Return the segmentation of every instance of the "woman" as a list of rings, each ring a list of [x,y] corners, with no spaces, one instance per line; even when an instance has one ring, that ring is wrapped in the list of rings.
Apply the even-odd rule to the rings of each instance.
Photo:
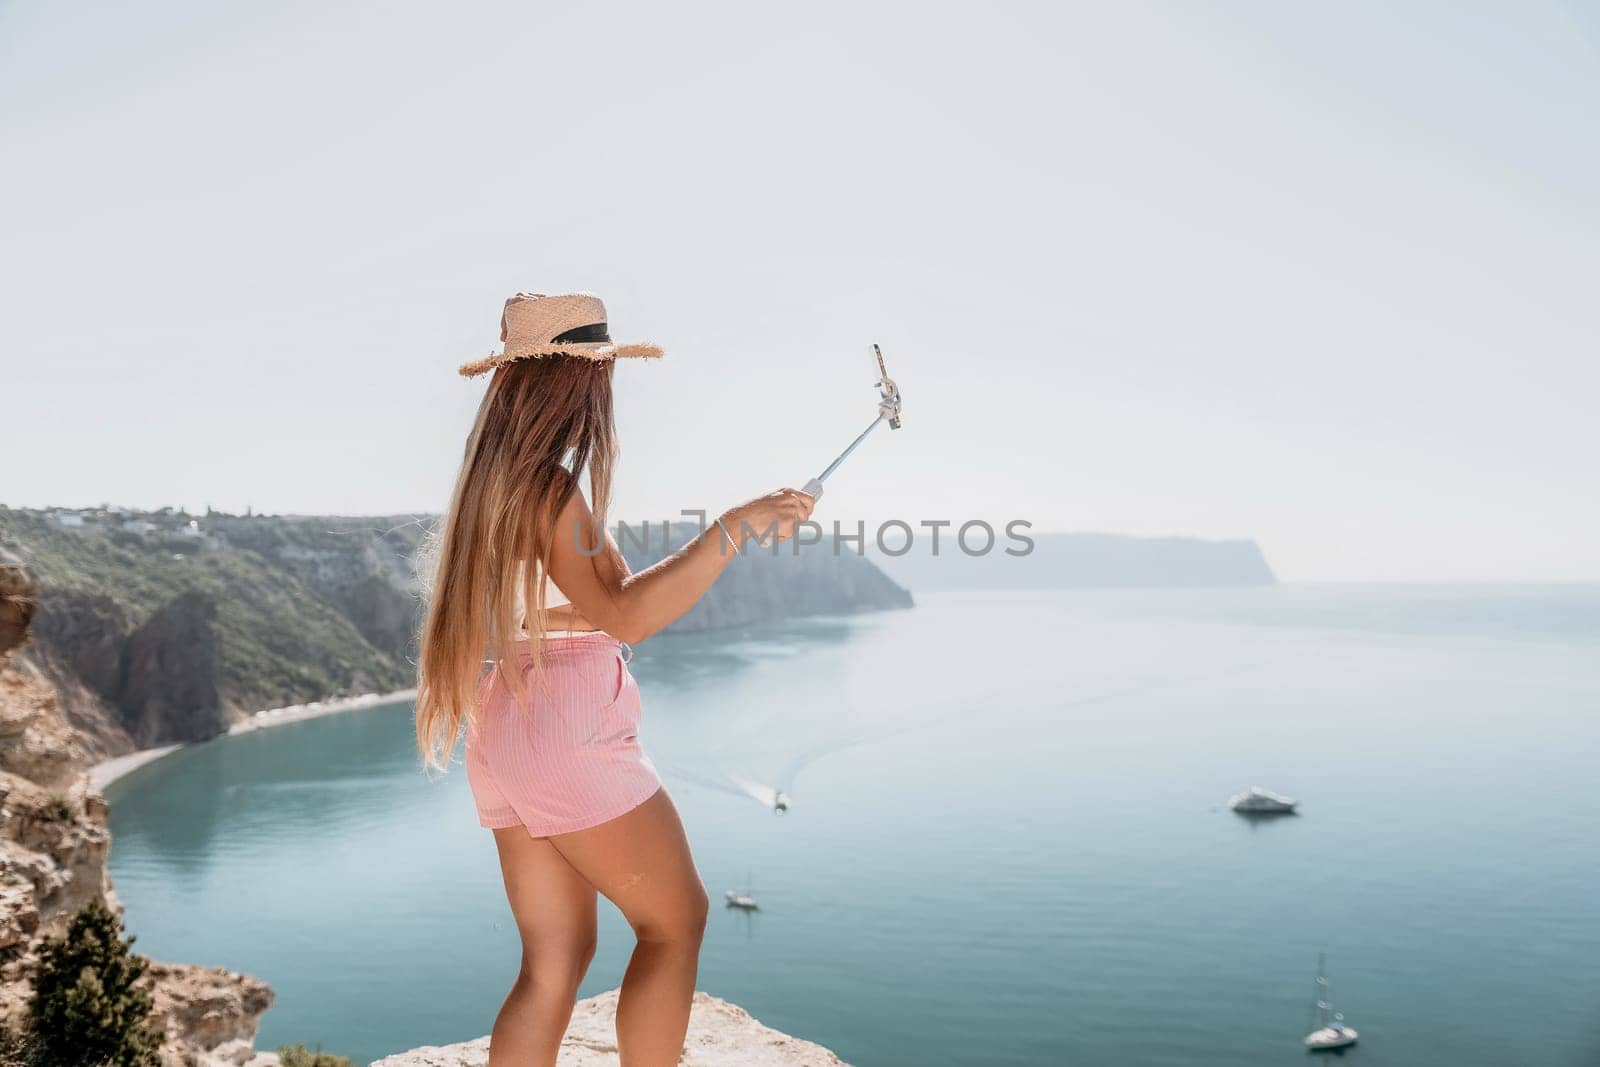
[[[708,903],[677,813],[638,740],[639,695],[627,666],[629,647],[680,617],[704,594],[748,538],[789,538],[811,512],[812,498],[787,488],[729,510],[676,554],[634,575],[604,528],[616,448],[611,383],[615,358],[661,356],[658,346],[612,344],[602,301],[590,294],[551,296],[519,293],[507,301],[502,322],[503,351],[459,368],[466,377],[494,371],[469,439],[448,514],[433,548],[437,562],[421,639],[417,717],[418,744],[430,766],[447,765],[464,723],[467,773],[482,825],[494,831],[508,900],[522,941],[522,966],[491,1031],[490,1067],[553,1064],[595,944],[597,892],[608,896],[631,924],[638,941],[623,979],[616,1021],[620,1058],[627,1067],[678,1064],[687,1025]],[[587,471],[589,500],[579,488]]]

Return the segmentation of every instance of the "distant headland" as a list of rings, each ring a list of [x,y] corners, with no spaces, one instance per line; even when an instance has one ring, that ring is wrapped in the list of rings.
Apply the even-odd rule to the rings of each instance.
[[[1276,577],[1254,540],[1206,540],[1184,537],[1139,537],[1101,533],[1029,533],[1033,548],[1025,555],[1012,555],[998,549],[981,555],[968,555],[950,534],[941,539],[937,556],[927,538],[917,538],[904,555],[892,556],[879,549],[870,554],[889,576],[916,592],[983,589],[1028,589],[1074,587],[1161,587],[1256,586],[1276,584]]]

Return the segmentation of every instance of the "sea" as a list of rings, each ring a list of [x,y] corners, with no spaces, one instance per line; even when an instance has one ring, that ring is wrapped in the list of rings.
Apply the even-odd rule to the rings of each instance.
[[[638,646],[632,665],[644,695],[644,739],[681,813],[713,904],[698,984],[778,1029],[828,1046],[853,1065],[1280,1065],[1304,1063],[1319,957],[1325,955],[1333,1007],[1361,1038],[1340,1060],[1380,1066],[1600,1064],[1600,586],[1282,585],[1256,588],[935,593],[909,610],[654,639]],[[410,704],[396,703],[194,745],[112,784],[111,871],[139,950],[159,959],[223,966],[263,977],[277,992],[257,1047],[301,1042],[365,1062],[392,1052],[486,1034],[519,960],[490,833],[477,827],[463,768],[425,775],[414,748]],[[632,944],[621,915],[602,902],[600,946],[581,993],[617,986]],[[1296,798],[1297,815],[1251,820],[1228,809],[1230,796],[1255,784]],[[752,893],[759,912],[723,907],[728,889]],[[792,797],[787,814],[770,807],[772,789]]]

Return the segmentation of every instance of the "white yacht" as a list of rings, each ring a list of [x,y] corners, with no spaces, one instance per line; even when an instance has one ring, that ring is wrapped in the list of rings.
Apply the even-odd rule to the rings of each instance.
[[[1342,1013],[1335,1011],[1331,1003],[1330,986],[1326,976],[1325,953],[1319,956],[1319,967],[1314,996],[1314,1030],[1304,1038],[1304,1045],[1311,1051],[1339,1049],[1353,1045],[1357,1042],[1359,1035],[1355,1029],[1344,1024]]]
[[[751,912],[759,910],[759,906],[753,895],[752,882],[748,871],[744,890],[726,890],[725,895],[726,907]]]
[[[1358,1031],[1343,1024],[1338,1013],[1335,1013],[1335,1019],[1326,1027],[1318,1029],[1305,1038],[1305,1044],[1307,1048],[1314,1051],[1347,1047],[1356,1043],[1358,1039]]]
[[[729,889],[725,894],[726,907],[749,911],[759,910],[759,906],[754,898],[747,893],[741,893]]]
[[[1253,787],[1230,798],[1229,806],[1233,811],[1245,814],[1290,814],[1294,812],[1297,802],[1293,799],[1264,789],[1258,786]]]

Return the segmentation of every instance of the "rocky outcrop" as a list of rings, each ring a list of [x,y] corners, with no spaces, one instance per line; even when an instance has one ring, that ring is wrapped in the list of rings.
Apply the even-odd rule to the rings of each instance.
[[[89,756],[76,733],[62,716],[54,687],[35,672],[23,666],[0,671],[0,769],[48,790],[68,791],[79,781]]]
[[[33,948],[40,938],[60,930],[73,913],[92,900],[111,897],[106,864],[109,846],[105,801],[82,788],[87,757],[76,733],[61,715],[54,687],[16,655],[30,638],[29,624],[34,615],[38,584],[12,559],[0,558],[0,1015],[20,1002],[18,986],[31,970]]]
[[[23,567],[20,559],[0,547],[0,656],[22,646],[30,637],[30,626],[38,608],[39,584]]]
[[[215,626],[217,607],[213,597],[193,589],[169,601],[131,634],[124,647],[118,700],[125,728],[140,747],[181,739],[198,741],[226,733],[228,722],[218,688],[218,640]]]
[[[702,992],[695,995],[681,1067],[846,1067],[838,1056],[823,1047],[764,1026],[740,1007]],[[615,990],[578,1002],[558,1057],[558,1067],[614,1067],[619,1062],[615,1038],[615,1013],[618,994]],[[488,1037],[450,1046],[421,1048],[377,1060],[371,1067],[484,1067],[488,1061]]]
[[[0,771],[0,1013],[24,1002],[38,940],[61,931],[76,912],[94,899],[114,901],[106,868],[110,842],[104,801],[95,795],[48,790],[15,774]]]
[[[110,841],[105,800],[88,788],[87,769],[92,756],[61,710],[58,690],[37,664],[21,657],[39,587],[15,560],[0,560],[0,1024],[15,1029],[26,1013],[40,941],[61,932],[85,905],[98,899],[119,911],[107,870]],[[154,998],[152,1021],[164,1034],[161,1054],[164,1067],[219,1067],[248,1063],[259,1018],[272,1002],[271,990],[259,980],[227,971],[153,962],[145,977]],[[181,668],[194,653],[174,646],[204,640],[209,618],[205,605],[193,604],[152,627],[139,645],[139,661],[153,671]],[[203,700],[206,694],[190,692],[187,699]]]
[[[68,741],[57,755],[46,754],[52,740],[70,739],[73,733],[59,714],[52,686],[7,662],[0,662],[0,723],[6,724],[0,747],[0,805],[0,1018],[12,1016],[25,1005],[39,940],[63,930],[74,914],[93,899],[115,904],[107,871],[110,840],[105,801],[85,790],[82,750]],[[17,771],[31,771],[40,775],[37,781]]]
[[[164,1034],[163,1053],[164,1067],[216,1067],[248,1064],[255,1056],[253,1044],[261,1015],[274,1003],[271,988],[256,978],[218,968],[205,968],[152,962],[145,975],[154,1003],[150,1021]]]
[[[47,652],[53,672],[69,675],[100,696],[115,700],[121,685],[123,648],[137,626],[137,620],[129,606],[101,592],[66,589],[53,589],[42,605],[35,627],[36,647]]]
[[[96,756],[179,740],[202,740],[226,732],[229,721],[218,685],[220,667],[216,629],[217,607],[212,595],[198,590],[182,591],[139,622],[126,606],[102,593],[51,589],[39,612],[35,654],[39,667],[60,689],[74,726],[87,733]]]
[[[34,624],[34,639],[29,654],[31,660],[56,687],[69,723],[85,735],[87,746],[96,757],[129,750],[138,746],[123,725],[116,706],[122,679],[122,650],[137,624],[130,608],[103,593],[69,589],[53,589],[43,602]]]

